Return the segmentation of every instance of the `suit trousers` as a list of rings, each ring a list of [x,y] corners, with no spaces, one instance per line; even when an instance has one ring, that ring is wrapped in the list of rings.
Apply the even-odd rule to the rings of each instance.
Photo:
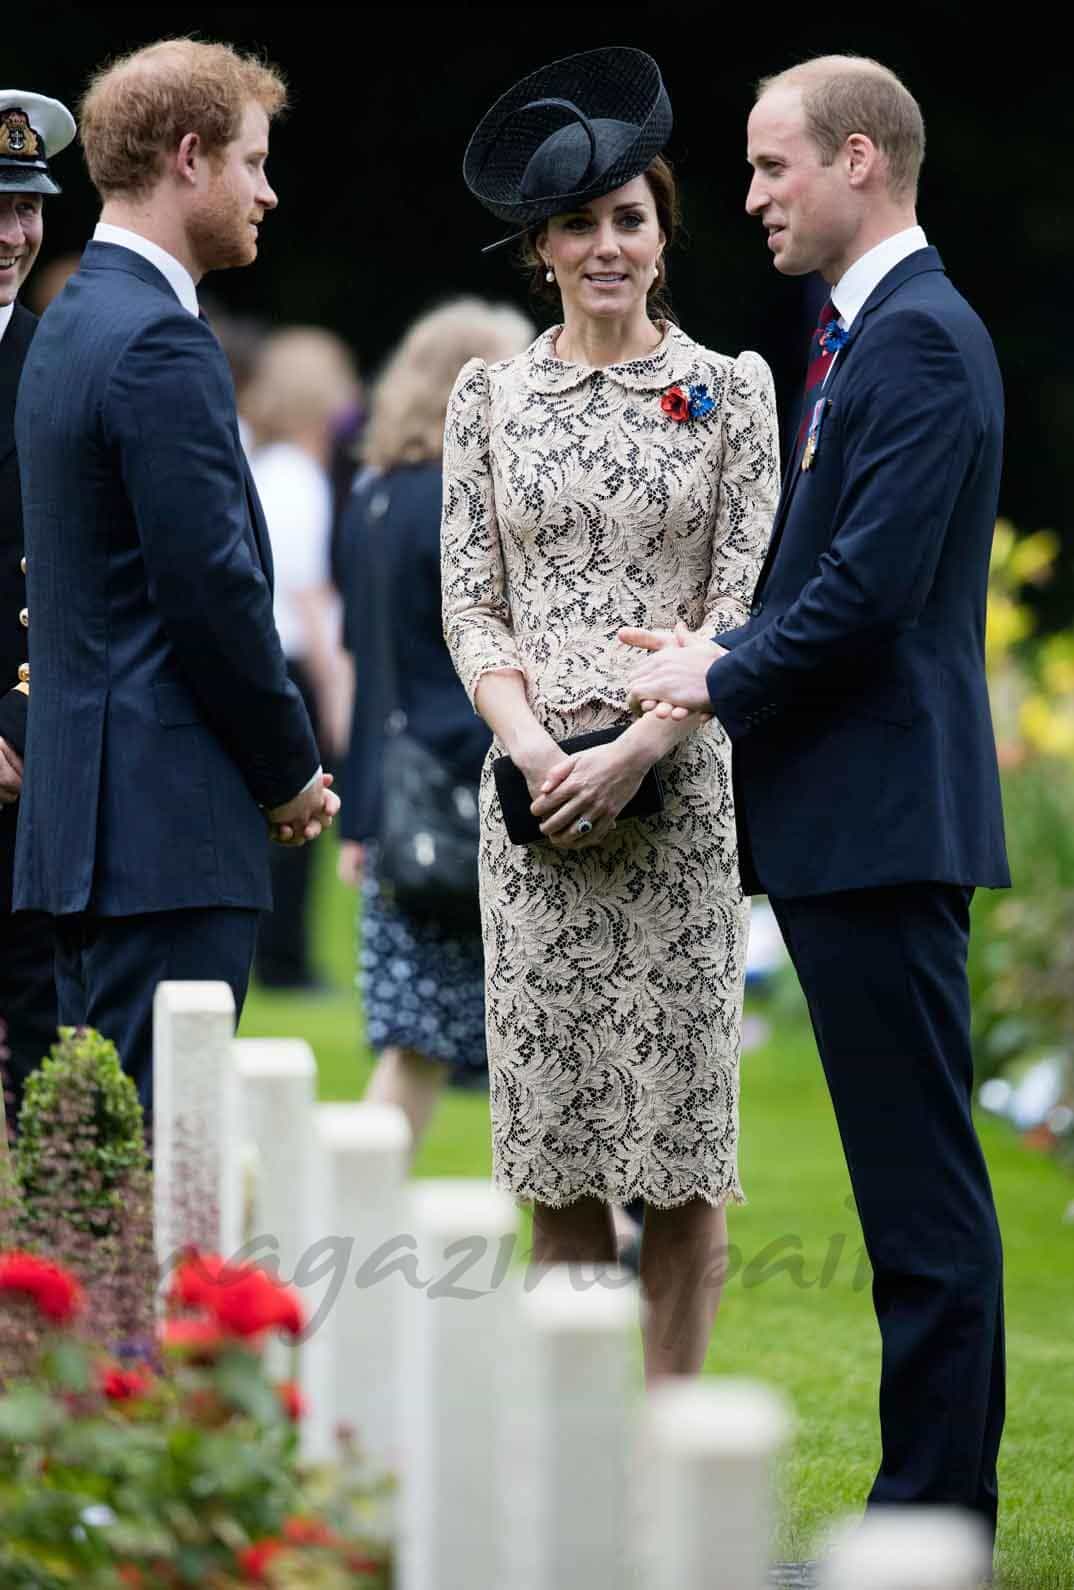
[[[65,1025],[91,1025],[116,1044],[123,1068],[135,1080],[148,1127],[152,1117],[153,1087],[153,1002],[157,984],[164,980],[225,980],[232,989],[238,1021],[247,991],[259,913],[253,909],[201,908],[118,916],[79,913],[56,918],[56,980],[60,1020]]]
[[[4,1072],[8,1124],[16,1124],[26,1080],[48,1054],[57,1037],[58,1018],[54,966],[55,954],[52,918],[39,913],[11,913],[10,908],[0,915],[0,1017],[5,1027],[2,1045],[7,1050]]]
[[[838,1123],[873,1274],[873,1298],[882,1339],[880,1406],[882,1460],[869,1505],[921,1503],[958,1505],[980,1514],[994,1534],[997,1508],[996,1464],[1004,1418],[1005,1380],[1001,1240],[988,1174],[971,1115],[970,1001],[966,969],[972,889],[939,884],[912,884],[808,898],[770,899],[805,995]]]

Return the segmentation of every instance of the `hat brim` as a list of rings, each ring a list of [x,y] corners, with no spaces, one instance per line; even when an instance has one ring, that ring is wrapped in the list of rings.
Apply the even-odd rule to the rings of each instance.
[[[0,166],[0,191],[36,193],[47,195],[59,195],[62,190],[47,172],[36,170],[7,166]]]
[[[534,228],[528,227],[523,229],[482,247],[481,254],[488,254],[520,241],[528,235]],[[535,226],[542,223],[534,223]]]
[[[619,188],[646,170],[667,144],[673,127],[670,102],[655,60],[634,47],[610,46],[555,61],[514,86],[487,111],[470,139],[463,161],[463,178],[474,197],[499,220],[527,230],[557,214],[583,205]],[[563,125],[563,112],[552,108],[567,101],[595,123],[605,118],[636,125],[634,141],[606,151],[606,161],[580,184],[564,183],[562,191],[537,198],[524,197],[522,185],[529,161],[541,142]],[[516,239],[518,232],[490,247],[497,248]]]

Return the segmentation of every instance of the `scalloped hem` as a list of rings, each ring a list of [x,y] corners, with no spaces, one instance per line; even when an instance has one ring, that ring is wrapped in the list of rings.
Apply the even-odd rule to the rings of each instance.
[[[561,1192],[551,1196],[540,1191],[513,1187],[500,1178],[494,1178],[494,1184],[501,1190],[513,1196],[519,1209],[529,1209],[536,1202],[553,1209],[567,1208],[587,1197],[597,1198],[608,1204],[624,1206],[638,1198],[655,1208],[668,1209],[681,1207],[690,1202],[699,1200],[717,1208],[731,1204],[742,1206],[749,1202],[737,1181],[730,1189],[715,1195],[694,1190],[669,1199],[661,1195],[650,1195],[644,1188],[636,1188],[624,1195],[616,1194],[610,1196],[605,1189],[580,1188],[565,1194]]]

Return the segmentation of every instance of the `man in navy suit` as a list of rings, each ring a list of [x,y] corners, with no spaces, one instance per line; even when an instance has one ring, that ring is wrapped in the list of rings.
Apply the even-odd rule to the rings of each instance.
[[[317,837],[339,806],[322,773],[306,711],[288,675],[272,616],[272,567],[266,526],[240,443],[231,381],[223,351],[199,313],[195,285],[207,270],[249,263],[256,256],[258,224],[277,201],[265,175],[270,117],[283,105],[284,87],[273,71],[224,47],[180,39],[143,49],[97,75],[82,103],[82,136],[90,173],[104,201],[101,221],[77,271],[44,316],[24,368],[16,419],[27,541],[32,686],[16,861],[15,908],[47,910],[57,918],[57,984],[61,1022],[93,1024],[114,1041],[149,1110],[153,992],[160,979],[224,979],[242,1010],[260,910],[270,905],[267,838],[296,845]]]
[[[882,1463],[869,1502],[959,1504],[996,1527],[996,1462],[1005,1407],[1001,1243],[986,1167],[971,1119],[970,1008],[965,966],[973,888],[1009,885],[997,768],[984,665],[986,587],[1001,468],[1003,401],[999,370],[985,326],[954,288],[916,221],[914,198],[925,139],[918,106],[893,74],[869,61],[825,57],[763,83],[749,123],[749,213],[763,222],[776,268],[789,276],[817,270],[832,288],[822,347],[815,346],[809,394],[748,623],[714,641],[625,631],[622,638],[654,650],[633,681],[633,701],[664,714],[709,709],[731,736],[743,888],[769,895],[806,995],[840,1130],[874,1274],[874,1297],[883,1343],[880,1397]]]

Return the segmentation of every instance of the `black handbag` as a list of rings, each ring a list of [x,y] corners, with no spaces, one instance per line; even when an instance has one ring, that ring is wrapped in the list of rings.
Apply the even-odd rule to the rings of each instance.
[[[478,841],[479,833],[477,787],[460,781],[433,752],[402,728],[389,728],[383,759],[383,793],[376,866],[380,889],[403,911],[422,918],[430,918],[456,931],[476,931],[480,924],[478,901]]]
[[[547,836],[541,833],[539,821],[530,810],[532,799],[524,775],[508,755],[493,760],[492,770],[508,836],[514,844],[549,843]],[[665,808],[663,785],[657,766],[653,766],[646,773],[635,794],[618,815],[616,822],[654,816]],[[630,725],[624,724],[607,729],[586,733],[558,742],[561,750],[568,755],[615,741]]]
[[[392,609],[382,548],[373,551],[374,578],[378,586],[377,638],[386,711],[382,775],[381,813],[376,844],[376,876],[386,898],[411,916],[433,920],[453,932],[479,931],[478,872],[479,817],[477,784],[460,779],[440,757],[408,732],[406,716],[399,705],[398,678],[390,624]]]

